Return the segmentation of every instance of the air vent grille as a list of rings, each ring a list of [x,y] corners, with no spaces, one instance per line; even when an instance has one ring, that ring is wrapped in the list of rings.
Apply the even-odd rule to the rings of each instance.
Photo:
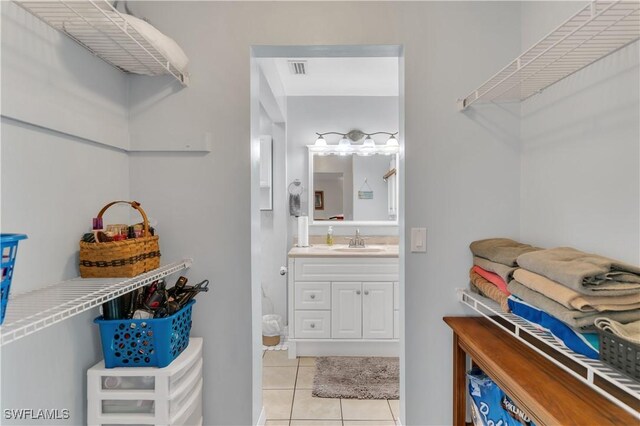
[[[289,65],[290,71],[293,75],[306,75],[306,61],[288,61]]]

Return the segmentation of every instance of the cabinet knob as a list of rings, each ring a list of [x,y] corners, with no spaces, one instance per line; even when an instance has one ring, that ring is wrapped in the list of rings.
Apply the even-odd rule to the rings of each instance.
[[[315,294],[311,294],[310,297],[311,299],[315,299],[316,295]]]
[[[359,291],[358,289],[356,292],[357,295],[360,295],[361,293],[360,289]]]
[[[310,326],[310,328],[314,329],[315,327],[315,323],[311,323]]]
[[[365,295],[369,295],[369,291],[367,290],[365,290],[364,293]]]

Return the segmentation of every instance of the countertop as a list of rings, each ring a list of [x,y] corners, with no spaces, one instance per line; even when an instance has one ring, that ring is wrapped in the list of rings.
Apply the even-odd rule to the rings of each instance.
[[[399,245],[370,244],[363,249],[351,248],[344,244],[335,244],[331,246],[324,244],[315,244],[308,247],[293,247],[288,254],[289,257],[322,257],[351,258],[355,257],[362,258],[366,257],[381,258],[399,258]]]

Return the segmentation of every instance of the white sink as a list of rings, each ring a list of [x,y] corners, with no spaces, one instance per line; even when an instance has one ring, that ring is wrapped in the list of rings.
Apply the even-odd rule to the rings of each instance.
[[[386,250],[385,248],[380,246],[358,247],[347,247],[344,246],[340,247],[335,247],[331,249],[334,251],[349,253],[377,253],[382,252]]]

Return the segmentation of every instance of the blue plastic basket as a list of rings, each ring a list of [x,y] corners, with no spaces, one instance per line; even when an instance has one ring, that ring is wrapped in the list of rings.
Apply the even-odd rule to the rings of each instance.
[[[1,265],[2,271],[1,288],[0,321],[1,325],[4,321],[5,315],[10,291],[18,245],[19,241],[27,238],[27,235],[21,234],[0,234],[1,242],[1,250],[2,256]]]
[[[196,300],[192,300],[184,308],[172,315],[164,318],[148,319],[105,320],[100,316],[93,321],[99,325],[104,359],[106,368],[125,367],[167,367],[188,346],[191,327],[192,307]]]

